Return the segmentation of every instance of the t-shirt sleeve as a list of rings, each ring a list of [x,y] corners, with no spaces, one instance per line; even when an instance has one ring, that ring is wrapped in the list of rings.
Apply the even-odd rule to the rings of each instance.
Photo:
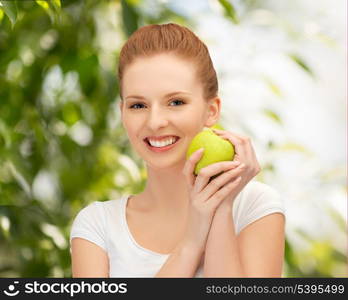
[[[97,201],[90,204],[84,208],[78,213],[73,222],[70,233],[70,253],[71,251],[71,242],[73,238],[77,237],[82,238],[94,243],[99,246],[106,251],[106,244],[105,223],[105,219],[103,215],[103,209]]]
[[[285,217],[285,211],[284,202],[280,194],[272,187],[263,183],[254,181],[253,188],[250,188],[244,195],[241,200],[239,207],[239,221],[238,219],[239,227],[239,232],[248,225],[257,220],[267,215],[274,213],[282,213]]]

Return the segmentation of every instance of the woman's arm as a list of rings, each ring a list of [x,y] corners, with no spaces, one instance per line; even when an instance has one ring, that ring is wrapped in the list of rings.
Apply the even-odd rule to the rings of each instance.
[[[178,245],[168,258],[166,262],[155,276],[156,277],[194,277],[202,256],[202,252],[198,249],[195,249],[184,246]]]
[[[71,248],[72,246],[72,252],[71,256],[72,262],[72,277],[76,278],[81,277],[109,277],[109,266],[108,257],[106,253],[103,249],[92,242],[81,238],[73,238]]]
[[[87,277],[109,277],[109,268],[108,257],[104,250],[95,244],[87,240],[80,238],[72,238],[72,278]],[[197,250],[182,246],[178,246],[168,258],[166,262],[155,276],[156,277],[194,277],[197,268],[202,254]]]
[[[285,218],[283,214],[279,213],[273,213],[262,218],[254,222],[241,231],[237,238],[237,243],[239,247],[240,256],[245,273],[247,277],[281,277],[284,258],[285,236]]]
[[[214,218],[208,239],[205,253],[204,270],[204,277],[281,277],[284,254],[284,245],[285,235],[284,231],[285,223],[284,216],[279,213],[270,214],[256,221],[244,228],[237,237],[233,224],[232,211],[219,208]]]
[[[209,234],[206,246],[204,265],[204,277],[245,277],[245,273],[243,269],[238,247],[236,234],[232,218],[232,213],[230,209],[221,209],[219,207],[215,214]]]
[[[275,213],[266,216],[248,225],[237,237],[234,226],[232,210],[233,202],[237,196],[250,180],[256,176],[261,170],[254,150],[250,138],[231,132],[220,130],[214,130],[220,137],[230,141],[235,146],[235,155],[234,160],[240,161],[244,167],[239,185],[236,186],[219,206],[214,217],[206,246],[204,268],[204,275],[207,277],[281,277],[282,267],[284,255],[284,249],[285,233],[284,235],[285,220],[283,214]]]

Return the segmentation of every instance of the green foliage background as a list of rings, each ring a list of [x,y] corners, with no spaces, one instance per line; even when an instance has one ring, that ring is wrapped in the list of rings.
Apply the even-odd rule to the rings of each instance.
[[[118,30],[109,42],[121,45],[132,32],[142,25],[153,23],[176,22],[194,29],[194,20],[189,20],[168,8],[163,2],[159,2],[157,16],[147,14],[140,6],[141,1],[129,0],[102,1],[80,0],[65,1],[54,0],[50,1],[1,1],[0,12],[0,277],[71,277],[69,234],[73,218],[81,208],[94,201],[108,200],[124,193],[138,193],[143,189],[146,176],[143,164],[133,152],[117,116],[118,85],[116,72],[119,49],[106,54],[98,43],[97,13],[102,14],[115,6],[114,17]],[[346,255],[337,252],[328,245],[323,251],[318,251],[323,267],[305,272],[299,267],[301,254],[296,252],[287,241],[286,248],[286,276],[333,276],[334,265],[346,261]],[[47,191],[47,196],[38,197],[33,187],[38,174],[48,174],[54,184],[54,191]],[[89,142],[78,142],[70,134],[77,125],[86,129],[92,137]],[[238,25],[238,18],[230,1],[216,1],[225,11],[226,18]],[[55,74],[56,87],[47,93],[47,74]]]

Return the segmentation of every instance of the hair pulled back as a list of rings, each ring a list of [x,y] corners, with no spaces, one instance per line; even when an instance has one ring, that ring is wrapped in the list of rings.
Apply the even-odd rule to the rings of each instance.
[[[197,76],[203,86],[203,97],[207,100],[217,96],[218,90],[218,85],[217,76],[207,47],[192,31],[185,27],[174,23],[169,23],[160,25],[148,25],[141,27],[132,34],[121,49],[118,68],[118,75],[120,90],[120,95],[122,100],[122,83],[124,74],[126,67],[134,62],[135,59],[142,57],[150,57],[157,54],[170,53],[177,55],[181,58],[193,62],[196,67]]]

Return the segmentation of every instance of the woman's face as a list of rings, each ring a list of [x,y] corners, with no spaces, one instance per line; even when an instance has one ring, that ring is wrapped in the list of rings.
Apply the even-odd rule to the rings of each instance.
[[[218,120],[220,108],[220,101],[217,97],[208,102],[203,99],[203,86],[197,79],[194,65],[172,54],[159,54],[153,57],[139,58],[126,68],[123,79],[123,101],[120,105],[123,124],[127,132],[131,144],[139,155],[144,159],[147,164],[159,169],[172,167],[185,162],[187,149],[193,137],[206,126],[211,126]],[[179,138],[170,149],[158,153],[159,148],[149,148],[148,139],[152,140],[169,141],[169,138],[163,136],[174,136]]]

